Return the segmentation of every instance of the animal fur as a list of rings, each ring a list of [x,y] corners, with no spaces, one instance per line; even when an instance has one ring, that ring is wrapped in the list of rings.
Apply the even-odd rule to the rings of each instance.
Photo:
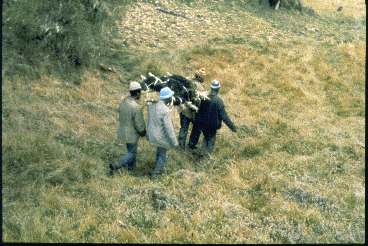
[[[168,74],[167,76],[159,77],[154,76],[151,72],[148,77],[142,76],[143,81],[140,83],[143,91],[150,91],[159,92],[163,87],[168,87],[174,92],[173,101],[173,105],[183,105],[196,111],[198,107],[194,105],[199,105],[201,99],[195,89],[194,83],[190,80],[180,75],[172,74],[174,75]]]

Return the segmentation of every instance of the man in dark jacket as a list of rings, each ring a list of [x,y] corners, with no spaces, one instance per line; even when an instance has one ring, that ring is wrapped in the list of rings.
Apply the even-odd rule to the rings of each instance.
[[[203,155],[209,156],[212,152],[214,148],[216,140],[216,135],[217,131],[221,128],[223,121],[233,132],[237,132],[237,127],[233,123],[228,116],[222,98],[218,97],[218,93],[220,89],[220,83],[214,79],[211,85],[211,92],[208,97],[212,100],[206,100],[201,103],[198,113],[197,117],[198,125],[201,129],[203,133],[204,137],[203,143],[201,151]]]

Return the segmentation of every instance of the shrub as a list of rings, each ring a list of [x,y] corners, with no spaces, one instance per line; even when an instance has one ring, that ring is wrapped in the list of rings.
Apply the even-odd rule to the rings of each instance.
[[[302,10],[302,5],[300,0],[281,0],[281,6],[286,8],[290,8],[300,10]]]
[[[23,68],[29,66],[34,68],[39,67],[44,63],[53,63],[55,68],[62,73],[71,69],[90,65],[96,57],[98,53],[98,44],[104,39],[101,27],[111,17],[106,4],[94,0],[60,1],[53,0],[47,1],[42,0],[30,1],[21,0],[17,1],[8,0],[4,2],[3,7],[3,47],[4,51],[3,60],[7,75],[23,72],[18,68]]]

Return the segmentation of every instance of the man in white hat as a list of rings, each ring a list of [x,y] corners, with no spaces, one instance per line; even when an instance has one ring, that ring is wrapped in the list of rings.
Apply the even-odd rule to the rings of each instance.
[[[131,95],[121,101],[119,107],[119,125],[117,133],[118,138],[123,142],[126,143],[128,153],[121,159],[109,165],[113,171],[118,169],[124,166],[128,166],[129,171],[136,171],[136,160],[138,145],[138,141],[140,137],[144,137],[146,134],[146,125],[144,119],[143,112],[142,108],[139,103],[139,100],[141,96],[141,85],[137,82],[134,81],[130,83],[129,90],[130,94]]]
[[[171,116],[171,112],[167,105],[171,102],[174,92],[170,88],[166,87],[161,89],[159,98],[158,102],[149,102],[147,111],[148,113],[147,130],[147,134],[146,136],[149,142],[157,147],[156,160],[155,166],[151,178],[153,179],[157,177],[164,170],[167,160],[167,150],[173,147],[178,146],[178,141],[177,141]]]
[[[237,127],[233,123],[228,116],[222,98],[218,97],[218,93],[220,89],[220,84],[217,80],[213,80],[211,86],[211,91],[208,97],[212,100],[205,100],[201,103],[196,120],[198,122],[197,126],[200,127],[203,133],[204,137],[201,151],[201,155],[209,156],[213,151],[215,145],[217,132],[221,127],[223,121],[233,132],[237,132]]]

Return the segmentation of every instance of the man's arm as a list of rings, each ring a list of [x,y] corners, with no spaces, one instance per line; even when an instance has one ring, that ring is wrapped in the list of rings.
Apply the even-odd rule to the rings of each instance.
[[[134,125],[137,132],[141,137],[144,137],[146,134],[146,125],[144,119],[143,111],[142,108],[138,108],[134,113]]]
[[[225,106],[222,100],[219,100],[219,108],[221,119],[233,132],[236,132],[237,130],[237,128],[231,120],[228,115],[225,109]]]

